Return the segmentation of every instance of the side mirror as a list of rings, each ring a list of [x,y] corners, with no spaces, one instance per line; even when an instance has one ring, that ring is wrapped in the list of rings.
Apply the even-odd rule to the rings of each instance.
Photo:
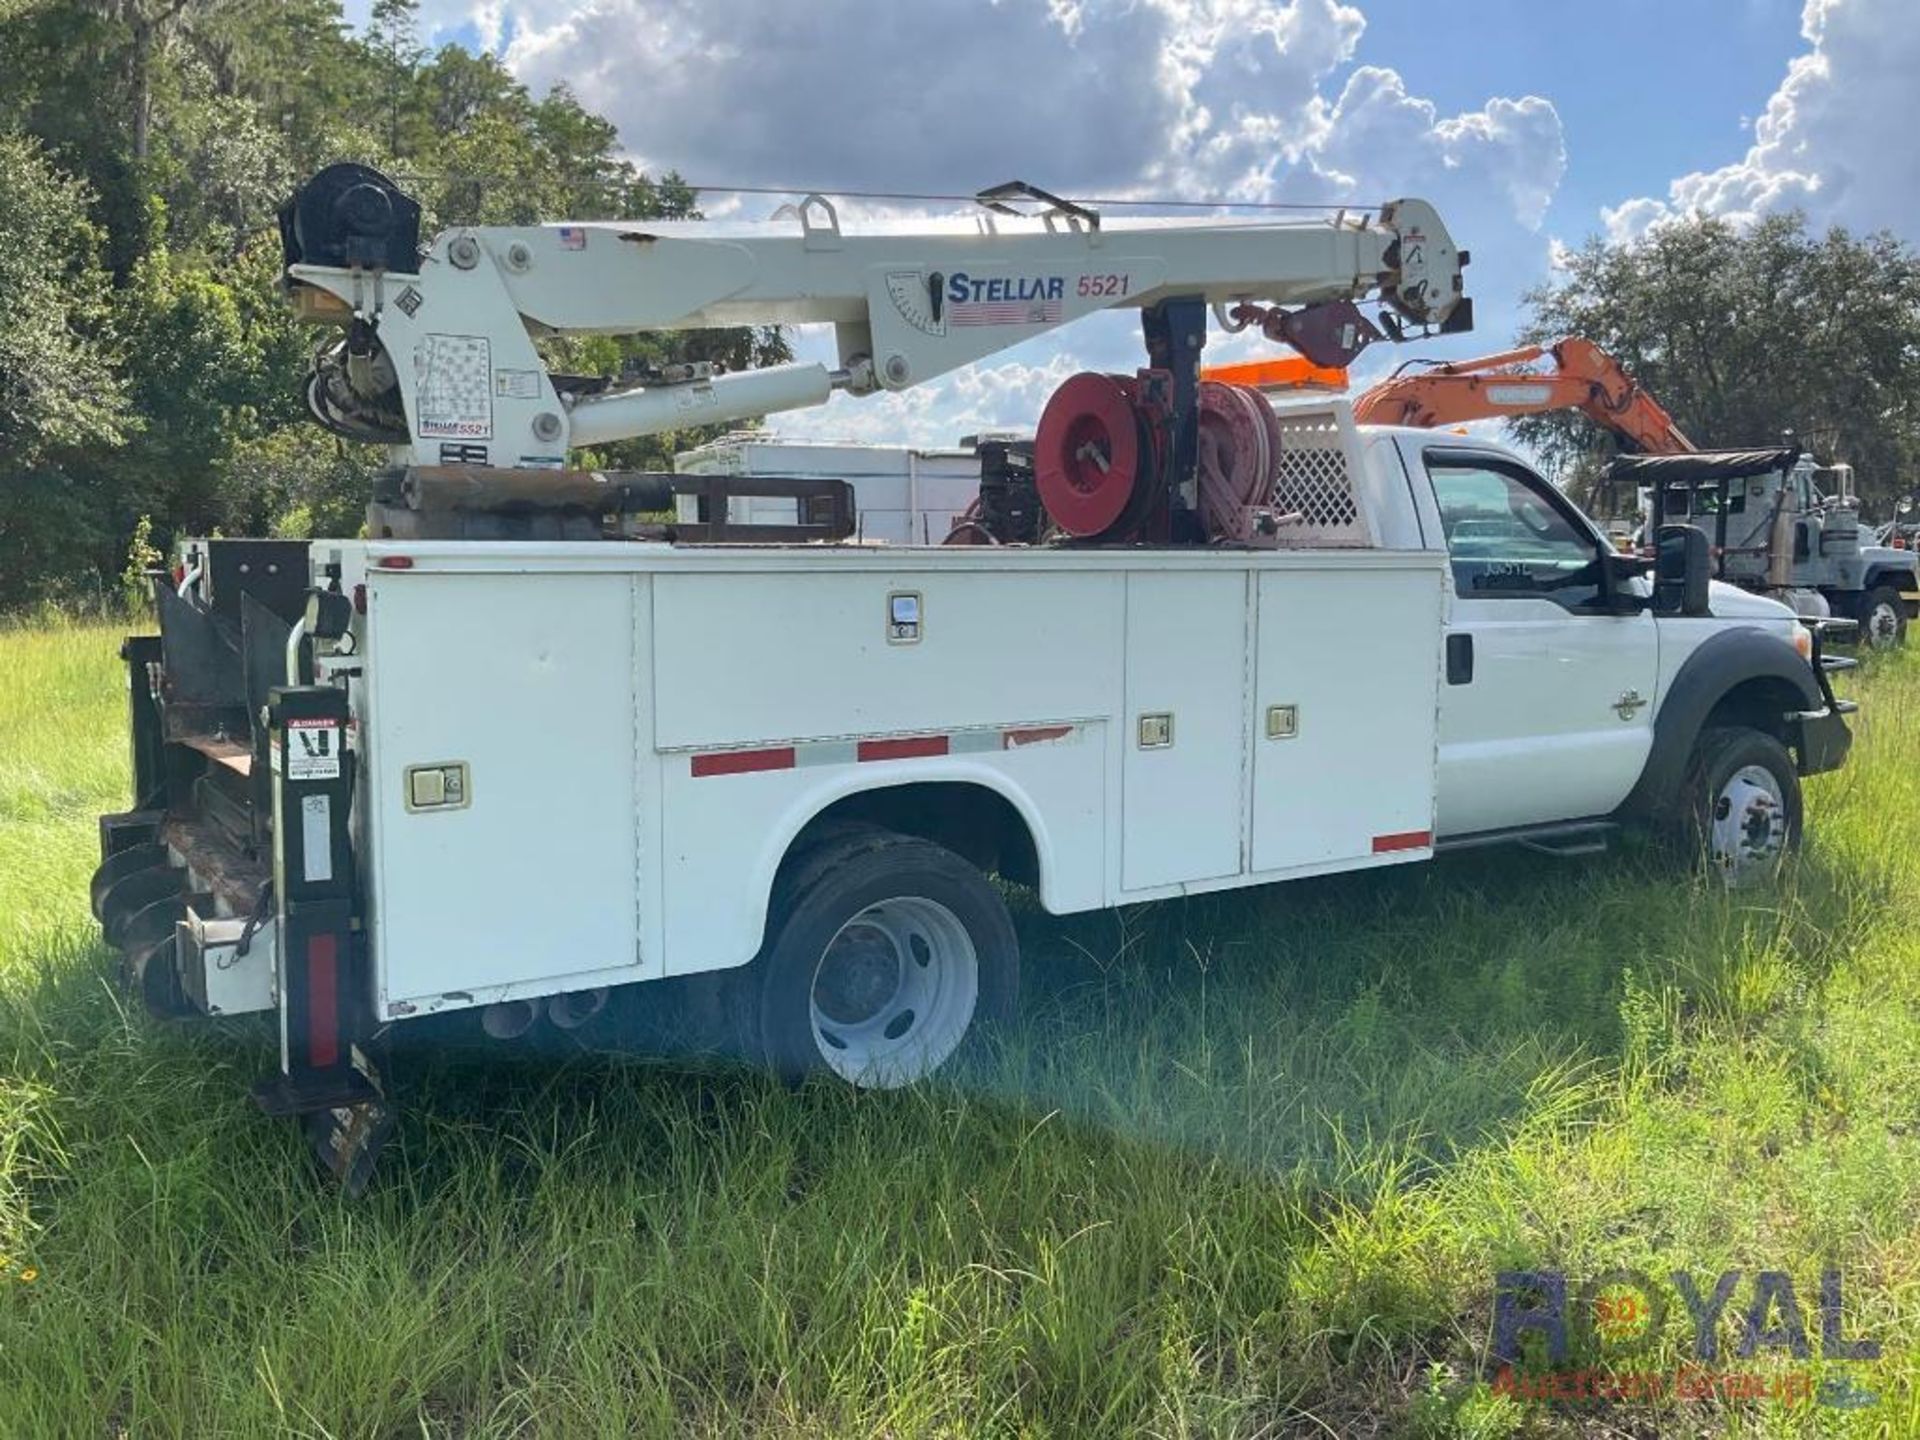
[[[1694,526],[1668,525],[1659,530],[1656,569],[1656,608],[1663,612],[1693,617],[1710,615],[1709,588],[1712,561],[1709,542],[1704,531]]]
[[[1602,592],[1606,609],[1614,614],[1636,614],[1648,609],[1654,602],[1644,594],[1632,588],[1633,582],[1649,573],[1650,565],[1635,553],[1626,553],[1610,547],[1601,550],[1598,560],[1601,571]]]

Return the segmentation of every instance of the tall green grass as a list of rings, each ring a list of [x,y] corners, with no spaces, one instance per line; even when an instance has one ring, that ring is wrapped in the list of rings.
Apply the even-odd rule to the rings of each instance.
[[[1811,846],[1779,890],[1729,899],[1642,847],[1572,864],[1515,852],[1094,917],[1018,916],[1028,960],[1023,1024],[1002,1049],[948,1083],[897,1096],[781,1087],[728,1067],[572,1056],[483,1066],[453,1053],[410,1061],[402,1127],[367,1198],[345,1203],[312,1178],[295,1131],[254,1115],[244,1093],[271,1055],[249,1030],[150,1024],[117,996],[85,905],[97,812],[124,804],[123,700],[113,632],[83,626],[0,634],[0,1435],[626,1436],[638,1434],[1411,1435],[1920,1434],[1920,945],[1910,918],[1920,874],[1920,663],[1900,659],[1864,676],[1856,762],[1810,784]],[[1651,1272],[1780,1269],[1793,1274],[1817,1347],[1805,1365],[1764,1353],[1750,1367],[1848,1373],[1879,1399],[1863,1409],[1757,1403],[1519,1404],[1487,1383],[1495,1270],[1558,1266],[1578,1278],[1624,1264]],[[1818,1358],[1817,1275],[1844,1268],[1851,1330],[1882,1341],[1882,1359],[1840,1367]],[[1691,1330],[1677,1302],[1641,1370],[1685,1359]]]

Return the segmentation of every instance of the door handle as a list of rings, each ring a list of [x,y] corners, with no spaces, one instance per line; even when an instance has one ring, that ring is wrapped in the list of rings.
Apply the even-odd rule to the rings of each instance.
[[[1446,636],[1445,652],[1446,664],[1446,680],[1449,685],[1463,685],[1472,683],[1474,672],[1474,653],[1472,633],[1453,633]]]

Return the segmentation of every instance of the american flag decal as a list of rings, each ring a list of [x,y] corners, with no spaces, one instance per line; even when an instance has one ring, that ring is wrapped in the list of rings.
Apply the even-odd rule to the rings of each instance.
[[[1064,303],[1058,299],[1036,299],[1024,301],[960,302],[951,304],[948,311],[948,322],[955,326],[1046,324],[1061,322]]]

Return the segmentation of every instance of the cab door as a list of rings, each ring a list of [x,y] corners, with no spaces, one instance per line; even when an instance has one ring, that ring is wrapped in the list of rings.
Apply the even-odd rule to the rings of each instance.
[[[1552,486],[1512,458],[1489,451],[1432,447],[1421,454],[1448,547],[1452,575],[1440,709],[1436,823],[1440,836],[1451,836],[1605,815],[1626,799],[1650,754],[1658,672],[1657,628],[1651,612],[1619,613],[1609,605],[1605,540]]]

